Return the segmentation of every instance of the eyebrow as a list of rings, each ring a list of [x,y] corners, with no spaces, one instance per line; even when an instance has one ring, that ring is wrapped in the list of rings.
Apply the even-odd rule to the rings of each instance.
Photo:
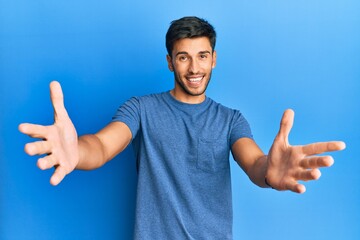
[[[185,51],[183,51],[176,53],[175,57],[176,56],[183,54],[187,55],[189,53]],[[211,52],[207,50],[203,51],[201,51],[197,54],[207,54],[205,53],[211,54]]]

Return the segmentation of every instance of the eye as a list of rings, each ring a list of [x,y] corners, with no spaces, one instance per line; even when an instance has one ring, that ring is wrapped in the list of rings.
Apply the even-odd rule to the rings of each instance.
[[[208,54],[201,54],[200,57],[200,59],[207,59],[208,58]]]
[[[184,55],[180,55],[178,58],[178,60],[183,62],[188,60],[188,57]]]

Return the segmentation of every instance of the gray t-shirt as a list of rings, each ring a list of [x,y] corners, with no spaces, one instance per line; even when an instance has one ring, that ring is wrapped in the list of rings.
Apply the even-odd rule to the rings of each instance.
[[[130,128],[133,138],[133,145],[136,157],[138,170],[138,179],[134,239],[148,240],[157,239],[164,239],[176,240],[193,239],[197,240],[206,239],[232,239],[232,203],[229,156],[232,144],[237,140],[244,137],[252,138],[251,130],[247,121],[239,111],[227,108],[207,97],[204,102],[197,104],[188,104],[177,101],[169,92],[132,98],[119,108],[112,121],[122,121]]]

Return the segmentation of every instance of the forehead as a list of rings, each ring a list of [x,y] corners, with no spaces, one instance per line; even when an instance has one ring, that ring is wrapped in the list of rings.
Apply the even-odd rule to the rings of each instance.
[[[210,40],[206,37],[199,37],[197,38],[186,38],[177,40],[174,45],[172,54],[174,57],[177,53],[181,52],[185,52],[192,55],[192,54],[196,54],[200,52],[207,51],[212,52],[212,48],[210,42]]]

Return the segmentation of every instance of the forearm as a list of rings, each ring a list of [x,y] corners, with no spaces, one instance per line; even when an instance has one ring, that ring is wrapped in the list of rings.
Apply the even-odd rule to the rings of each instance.
[[[98,168],[104,165],[107,161],[106,156],[103,145],[99,138],[95,135],[94,135],[88,134],[90,135],[86,135],[79,137],[78,141],[79,153],[79,161],[76,167],[76,169],[85,170],[90,170]]]
[[[252,139],[248,138],[241,138],[234,143],[232,147],[232,151],[234,159],[236,160],[239,165],[244,171],[252,182],[261,187],[270,187],[265,183],[265,178],[268,166],[268,161],[267,156],[263,152]]]

